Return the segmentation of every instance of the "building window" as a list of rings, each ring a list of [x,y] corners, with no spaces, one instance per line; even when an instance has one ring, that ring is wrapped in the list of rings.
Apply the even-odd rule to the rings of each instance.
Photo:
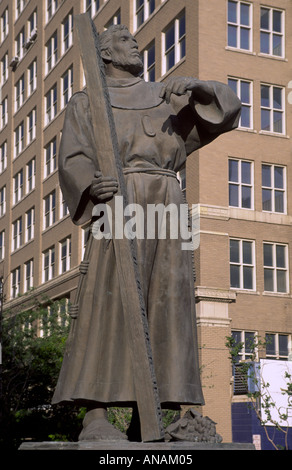
[[[284,88],[276,86],[263,84],[261,87],[261,130],[274,133],[284,134],[285,130],[284,121]]]
[[[49,40],[46,44],[46,74],[56,65],[58,58],[58,42],[57,31],[56,31]]]
[[[51,174],[52,172],[56,170],[56,136],[45,148],[45,159],[44,172],[44,176],[45,178]]]
[[[230,239],[230,284],[231,288],[250,290],[255,290],[255,257],[254,250],[255,252],[254,242],[249,240],[234,239]]]
[[[1,17],[1,42],[3,42],[8,35],[9,29],[8,12],[8,6],[4,11]]]
[[[267,292],[284,293],[288,293],[288,249],[287,245],[282,244],[270,243],[264,243],[263,246],[264,268],[264,290]]]
[[[5,141],[0,147],[0,175],[7,167],[7,141]]]
[[[30,160],[26,166],[26,192],[28,193],[31,191],[35,188],[35,184],[36,164],[36,159],[34,158]]]
[[[284,360],[288,360],[289,353],[291,350],[291,345],[288,344],[292,342],[290,341],[289,335],[285,335],[276,333],[266,333],[265,337],[266,343],[266,358],[271,359]]]
[[[228,1],[228,46],[234,48],[248,51],[252,50],[252,17],[251,19],[252,11],[251,6],[249,3],[238,1]]]
[[[11,272],[11,297],[12,299],[17,297],[20,293],[21,275],[21,273],[20,266],[19,266]]]
[[[27,119],[27,144],[31,143],[36,137],[36,108],[35,108],[28,114]]]
[[[147,48],[142,51],[141,55],[143,62],[143,72],[140,77],[143,77],[145,81],[155,81],[155,44],[153,41]]]
[[[256,345],[256,336],[255,332],[241,331],[233,331],[231,332],[234,342],[234,346],[238,346],[238,354],[233,365],[233,372],[234,384],[233,389],[234,395],[244,395],[248,393],[248,374],[244,362],[252,359],[257,352]]]
[[[15,8],[16,20],[19,17],[23,10],[26,2],[24,1],[26,0],[15,0]]]
[[[163,59],[162,64],[162,73],[165,74],[169,70],[177,63],[186,55],[186,40],[185,17],[185,13],[172,22],[168,27],[163,33],[163,38],[162,43],[163,51],[162,55]]]
[[[55,84],[49,91],[46,95],[45,98],[45,124],[46,124],[50,123],[57,113],[57,85]]]
[[[23,197],[24,194],[23,189],[23,171],[22,169],[14,176],[13,181],[13,205],[17,204]]]
[[[69,270],[71,266],[71,237],[67,237],[67,238],[60,242],[60,274],[61,274]]]
[[[242,106],[241,109],[241,115],[239,123],[239,127],[244,128],[249,128],[249,129],[253,128],[252,104],[252,83],[249,81],[240,79],[232,78],[228,78],[228,84],[233,90],[241,101]]]
[[[23,103],[24,101],[24,88],[25,90],[24,83],[24,75],[22,75],[20,79],[17,82],[15,86],[15,112],[18,110]]]
[[[17,36],[15,40],[15,56],[17,56],[19,60],[23,58],[24,52],[23,47],[24,49],[25,37],[25,33],[24,26]]]
[[[87,227],[82,228],[82,259],[84,258],[86,247],[88,240],[90,236],[91,230],[91,226],[89,225],[85,226]]]
[[[24,148],[24,123],[23,120],[15,130],[14,135],[14,158],[15,158],[21,153]]]
[[[60,218],[62,218],[68,215],[69,213],[68,205],[67,204],[65,200],[61,190],[60,191]]]
[[[8,80],[8,52],[6,52],[3,57],[1,61],[1,84],[3,87],[4,83]]]
[[[5,186],[0,189],[0,217],[2,217],[6,212],[6,186]]]
[[[29,40],[37,31],[37,9],[35,9],[33,13],[30,16],[28,20],[28,34]]]
[[[56,222],[56,193],[54,189],[48,196],[44,198],[44,229],[48,228]]]
[[[4,230],[0,232],[0,260],[3,260],[5,255],[5,230]]]
[[[62,108],[64,108],[68,103],[73,93],[73,66],[71,66],[65,73],[62,78]]]
[[[23,242],[22,222],[22,217],[19,217],[12,225],[12,251],[14,251],[21,247]]]
[[[229,206],[247,209],[253,209],[253,194],[254,190],[253,177],[253,166],[252,162],[247,161],[243,160],[229,159]]]
[[[50,248],[43,252],[43,282],[46,282],[54,278],[55,274],[55,249],[54,247],[50,247]]]
[[[121,24],[121,15],[120,8],[111,19],[106,23],[105,28],[106,29],[108,29],[110,26],[115,25]]]
[[[34,264],[32,259],[27,262],[26,262],[24,266],[25,270],[24,287],[24,292],[26,292],[33,288],[33,272]]]
[[[148,18],[153,12],[155,8],[155,0],[135,0],[134,3],[134,30],[137,30]]]
[[[37,86],[37,60],[35,59],[30,65],[28,68],[28,72],[27,79],[28,77],[27,90],[28,96],[30,96],[36,88]]]
[[[281,213],[286,213],[286,168],[282,166],[267,164],[262,164],[262,210],[265,211]]]
[[[284,57],[284,12],[280,10],[275,9],[266,7],[261,7],[260,12],[261,16],[260,23],[260,49],[261,53],[266,54],[273,56],[280,57]]]
[[[55,13],[58,7],[58,0],[46,0],[46,23],[50,20]]]
[[[8,121],[8,99],[6,96],[2,101],[0,105],[1,107],[1,130],[7,125]]]
[[[89,13],[92,18],[93,18],[99,9],[100,7],[100,0],[84,0],[84,11]]]
[[[26,243],[33,239],[34,238],[34,234],[35,216],[35,209],[34,207],[32,208],[26,212],[25,219],[25,241]]]
[[[67,50],[73,43],[73,16],[72,12],[67,15],[62,24],[62,53],[64,54]]]

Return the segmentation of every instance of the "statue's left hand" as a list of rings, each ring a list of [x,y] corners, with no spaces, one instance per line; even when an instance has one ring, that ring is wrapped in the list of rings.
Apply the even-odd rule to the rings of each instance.
[[[163,87],[160,92],[160,97],[165,99],[166,103],[170,103],[170,98],[172,93],[176,95],[183,95],[187,93],[187,91],[192,91],[193,97],[198,101],[205,104],[209,102],[213,99],[214,95],[213,89],[207,82],[203,81],[190,77],[172,77]]]

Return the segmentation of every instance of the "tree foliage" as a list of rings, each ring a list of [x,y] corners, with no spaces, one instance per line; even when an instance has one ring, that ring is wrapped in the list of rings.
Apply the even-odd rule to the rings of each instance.
[[[0,443],[5,448],[17,448],[23,439],[42,440],[49,440],[51,435],[54,439],[74,440],[80,428],[82,412],[71,407],[51,406],[51,400],[57,381],[63,357],[69,325],[69,316],[65,310],[65,300],[54,302],[42,299],[24,312],[5,312],[3,316],[2,329],[2,352],[1,390],[1,420]]]

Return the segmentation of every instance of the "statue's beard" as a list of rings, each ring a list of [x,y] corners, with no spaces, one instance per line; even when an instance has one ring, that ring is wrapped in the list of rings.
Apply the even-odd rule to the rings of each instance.
[[[140,74],[143,70],[143,64],[140,58],[138,56],[133,59],[125,62],[122,62],[118,60],[112,60],[112,65],[118,69],[127,71],[136,76]]]

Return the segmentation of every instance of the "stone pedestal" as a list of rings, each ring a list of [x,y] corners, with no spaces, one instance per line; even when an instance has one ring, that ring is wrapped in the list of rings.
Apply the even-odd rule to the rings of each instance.
[[[101,455],[106,455],[108,459],[112,458],[116,458],[118,452],[123,455],[133,456],[134,461],[136,450],[140,459],[144,456],[151,460],[151,455],[157,454],[164,455],[167,459],[167,454],[186,456],[188,454],[191,456],[193,452],[201,450],[207,451],[230,450],[255,450],[254,444],[228,443],[220,443],[216,444],[202,443],[197,443],[184,441],[145,443],[138,443],[126,441],[90,441],[68,442],[49,442],[25,442],[20,446],[19,450],[51,450],[49,451],[64,450],[74,451],[81,450],[88,450],[101,451]]]

